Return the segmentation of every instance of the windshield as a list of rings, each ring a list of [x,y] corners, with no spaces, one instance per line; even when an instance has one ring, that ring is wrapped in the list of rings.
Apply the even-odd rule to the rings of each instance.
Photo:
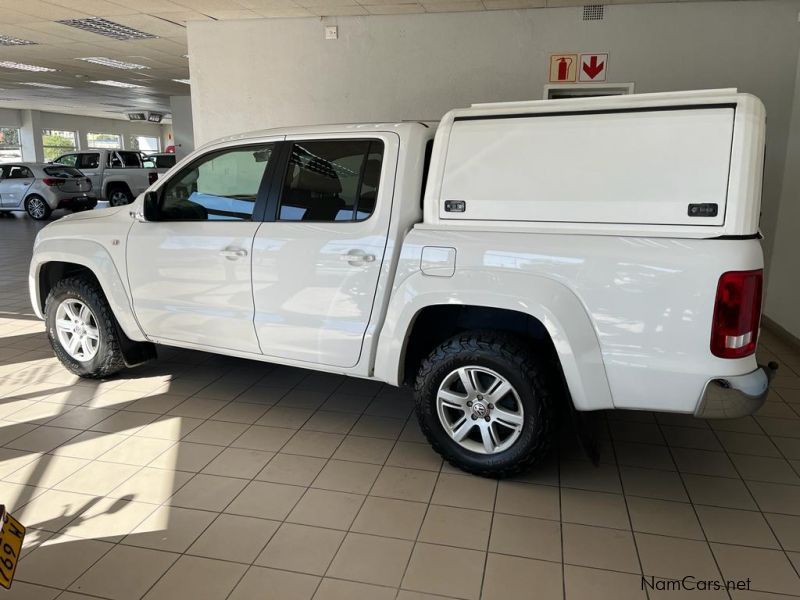
[[[84,177],[83,173],[79,170],[75,168],[67,166],[50,166],[43,169],[46,174],[53,177],[72,178]]]

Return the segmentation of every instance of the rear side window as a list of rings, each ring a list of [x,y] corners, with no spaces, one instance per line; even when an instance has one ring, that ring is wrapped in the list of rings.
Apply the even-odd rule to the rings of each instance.
[[[53,166],[51,167],[46,167],[43,169],[46,174],[53,177],[70,178],[77,178],[84,177],[80,170],[75,168],[64,166]]]
[[[293,143],[280,203],[278,219],[284,221],[313,221],[317,222],[360,221],[367,219],[374,211],[377,197],[383,156],[383,143],[379,140],[319,140]]]
[[[97,153],[89,153],[85,154],[77,155],[77,162],[73,165],[69,166],[74,166],[80,169],[95,169],[99,168],[100,159],[100,155]]]
[[[70,166],[76,166],[76,164],[78,159],[78,155],[72,154],[68,155],[62,156],[55,160],[54,162],[65,165]]]
[[[109,166],[113,168],[138,168],[142,167],[142,162],[141,155],[137,152],[116,151],[109,154]]]
[[[227,220],[251,220],[262,179],[272,154],[273,144],[233,148],[207,154],[178,173],[165,184],[159,210],[159,220]]]

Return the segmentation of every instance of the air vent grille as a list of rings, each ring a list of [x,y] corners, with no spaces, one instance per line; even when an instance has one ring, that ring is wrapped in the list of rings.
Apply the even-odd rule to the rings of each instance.
[[[80,29],[89,32],[120,40],[152,39],[158,36],[144,32],[98,17],[87,17],[89,18],[62,20],[57,21],[58,23]]]
[[[11,36],[5,35],[0,35],[0,46],[7,46],[30,45],[36,45],[36,42],[29,40],[22,39]]]
[[[593,4],[589,5],[583,5],[583,20],[587,21],[604,20],[604,5],[600,4]]]

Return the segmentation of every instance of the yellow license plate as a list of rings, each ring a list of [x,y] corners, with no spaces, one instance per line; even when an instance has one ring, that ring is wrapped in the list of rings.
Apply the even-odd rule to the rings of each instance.
[[[5,506],[0,505],[0,515],[2,515],[2,526],[0,529],[0,585],[8,590],[11,586],[20,554],[25,533],[25,527],[5,510]]]

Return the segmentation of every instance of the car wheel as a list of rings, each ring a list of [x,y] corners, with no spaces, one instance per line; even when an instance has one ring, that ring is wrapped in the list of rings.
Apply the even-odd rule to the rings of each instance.
[[[65,367],[76,375],[86,378],[104,378],[117,372],[125,366],[115,318],[108,303],[98,285],[85,277],[65,278],[55,284],[48,295],[45,306],[45,315],[48,338],[56,356]]]
[[[108,196],[109,206],[114,207],[132,203],[133,197],[129,191],[124,187],[118,186],[111,189]]]
[[[454,337],[439,346],[423,361],[416,380],[415,391],[416,409],[421,429],[435,450],[454,466],[480,476],[501,478],[511,476],[527,470],[547,455],[551,444],[554,417],[551,387],[545,383],[546,370],[527,346],[515,337],[496,332],[473,331]]]
[[[45,220],[49,218],[52,212],[52,210],[45,200],[41,196],[35,195],[30,195],[25,201],[25,209],[28,215],[35,220]]]

